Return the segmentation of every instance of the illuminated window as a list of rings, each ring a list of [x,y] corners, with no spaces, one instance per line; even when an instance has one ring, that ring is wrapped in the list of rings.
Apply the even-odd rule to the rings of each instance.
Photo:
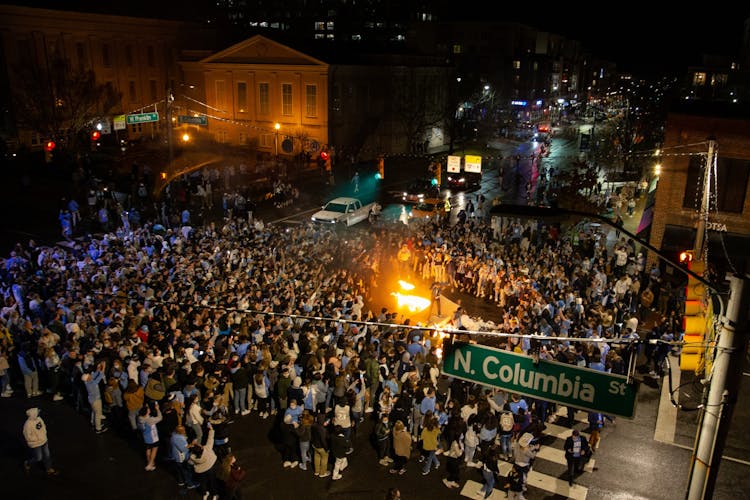
[[[324,31],[326,26],[326,23],[324,22],[315,22],[315,30],[318,31]]]
[[[247,84],[244,82],[237,82],[237,103],[238,111],[243,112],[247,111]]]
[[[307,117],[313,117],[317,116],[317,85],[306,85],[305,88],[306,115]]]
[[[282,115],[287,116],[292,115],[292,84],[282,84]]]
[[[259,108],[258,113],[264,115],[268,115],[270,111],[269,85],[268,83],[267,83],[259,83]]]
[[[331,40],[332,40],[336,37],[335,36],[333,33],[330,33],[326,34],[326,39]]]
[[[326,29],[330,31],[334,30],[334,21],[328,21],[326,24]]]
[[[318,40],[325,39],[325,35],[322,33],[316,33],[314,38]]]
[[[275,134],[261,134],[260,137],[260,145],[263,147],[270,147],[274,146]]]
[[[520,69],[521,64],[520,60],[514,60],[513,63],[513,68],[516,69]]]
[[[711,80],[711,86],[722,86],[726,85],[727,81],[727,74],[713,74]]]
[[[351,39],[355,41],[360,41],[362,38],[363,37],[359,34],[355,34],[351,36]]]
[[[706,81],[706,73],[702,72],[695,72],[693,76],[693,85],[696,86],[701,86],[705,85]]]
[[[454,44],[453,47],[453,52],[454,54],[458,54],[462,53],[462,46],[459,44]]]

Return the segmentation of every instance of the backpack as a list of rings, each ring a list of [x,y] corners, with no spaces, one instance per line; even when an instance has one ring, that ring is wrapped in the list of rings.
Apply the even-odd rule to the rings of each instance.
[[[512,412],[508,411],[502,411],[500,418],[500,426],[503,432],[509,432],[513,430],[514,423],[514,418]]]

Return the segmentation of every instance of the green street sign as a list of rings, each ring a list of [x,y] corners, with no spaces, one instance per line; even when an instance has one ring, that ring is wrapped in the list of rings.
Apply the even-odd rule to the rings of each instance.
[[[451,345],[446,343],[443,364],[443,372],[450,376],[484,385],[497,387],[507,391],[554,402],[588,411],[596,411],[609,415],[615,415],[632,418],[634,414],[636,392],[635,385],[627,383],[627,377],[552,361],[541,360],[536,365],[530,356],[480,345],[456,342]]]
[[[151,112],[153,113],[130,114],[126,116],[126,123],[130,125],[131,124],[147,123],[152,122],[156,122],[159,120],[159,116],[158,112]]]
[[[178,124],[184,124],[203,125],[207,125],[207,116],[196,116],[182,115],[178,115]]]

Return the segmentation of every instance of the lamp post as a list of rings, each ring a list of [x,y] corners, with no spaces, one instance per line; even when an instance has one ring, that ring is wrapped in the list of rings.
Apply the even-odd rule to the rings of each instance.
[[[281,126],[280,123],[276,122],[274,126],[275,130],[275,162],[278,163],[278,144],[279,130]]]

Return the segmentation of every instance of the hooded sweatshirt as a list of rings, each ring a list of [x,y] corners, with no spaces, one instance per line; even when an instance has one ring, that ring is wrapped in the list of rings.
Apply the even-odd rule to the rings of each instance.
[[[43,420],[39,416],[39,408],[29,408],[26,412],[28,418],[24,424],[23,430],[23,434],[29,447],[32,448],[36,448],[42,446],[47,443],[47,437],[46,426]]]

